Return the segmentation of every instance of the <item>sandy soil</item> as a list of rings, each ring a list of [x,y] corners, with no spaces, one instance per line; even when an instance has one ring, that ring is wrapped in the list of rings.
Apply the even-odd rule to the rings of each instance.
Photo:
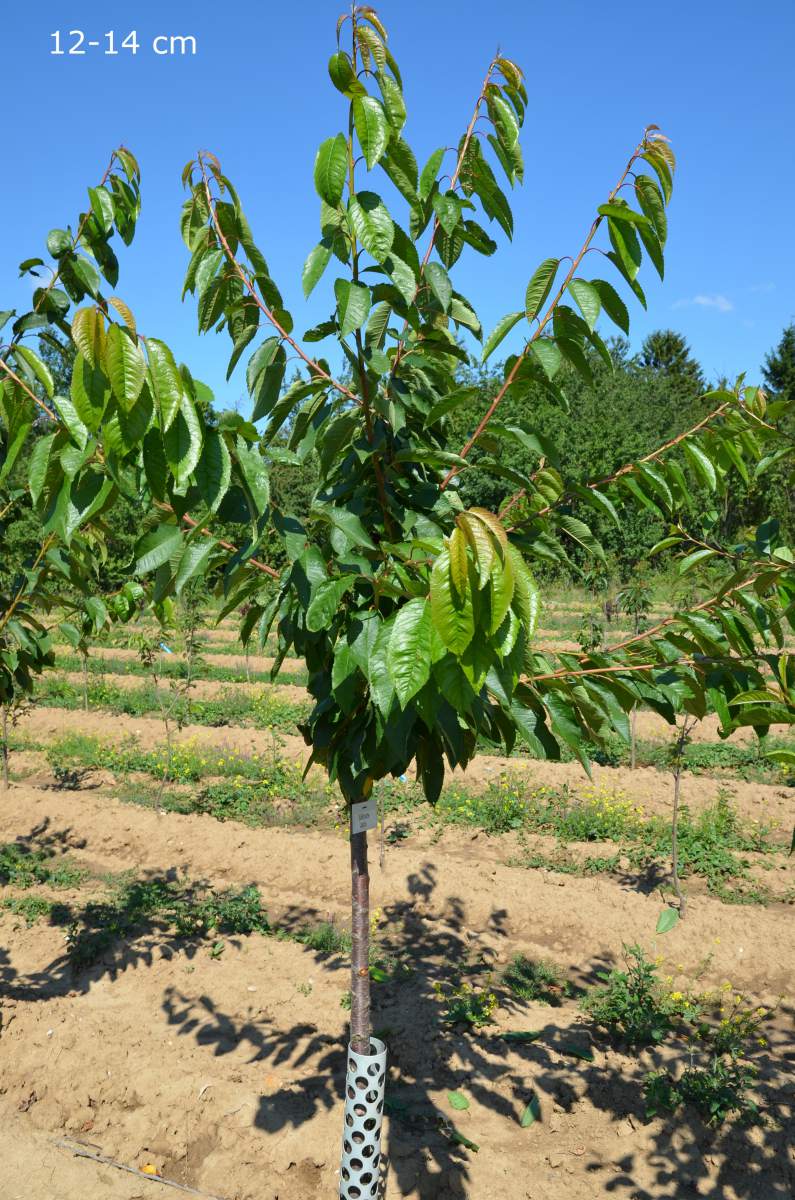
[[[791,1197],[795,1169],[791,1148],[795,1055],[792,1033],[795,935],[790,908],[730,908],[705,895],[693,896],[689,918],[661,940],[653,935],[660,901],[628,881],[569,878],[506,866],[502,841],[449,832],[438,845],[422,833],[387,854],[385,869],[373,868],[372,901],[381,911],[377,937],[413,967],[408,979],[375,987],[375,1025],[389,1041],[392,1115],[386,1122],[387,1196],[522,1200],[587,1200],[610,1195],[630,1200],[672,1200],[697,1195],[725,1200],[784,1200]],[[228,938],[221,957],[211,959],[207,943],[174,942],[155,927],[116,947],[95,967],[75,977],[66,964],[62,928],[24,923],[2,915],[0,1062],[4,1200],[110,1200],[177,1195],[167,1188],[70,1156],[46,1139],[80,1138],[100,1153],[133,1167],[154,1166],[164,1177],[226,1200],[312,1200],[335,1195],[346,1013],[338,1003],[349,982],[342,962],[271,937]],[[697,1121],[643,1121],[642,1074],[662,1060],[658,1051],[629,1057],[596,1039],[591,1063],[565,1053],[570,1042],[584,1048],[592,1039],[573,1001],[557,1008],[503,1001],[492,1027],[470,1036],[444,1029],[433,985],[463,963],[494,975],[515,952],[554,958],[578,986],[591,981],[632,939],[665,956],[674,981],[701,969],[701,987],[729,980],[764,1003],[785,995],[761,1060],[769,1126],[713,1134]],[[18,784],[0,796],[0,837],[55,846],[95,872],[133,868],[142,876],[259,885],[273,919],[287,927],[344,912],[349,883],[346,841],[332,832],[254,829],[124,806],[97,791],[59,792]],[[454,1145],[439,1126],[440,1114],[481,1147],[478,1154]],[[541,1101],[541,1121],[521,1130],[518,1119],[533,1089]],[[539,1040],[518,1046],[499,1041],[497,1031],[541,1030]],[[79,922],[90,888],[60,896]],[[468,1111],[452,1113],[446,1093],[459,1088],[471,1101]]]

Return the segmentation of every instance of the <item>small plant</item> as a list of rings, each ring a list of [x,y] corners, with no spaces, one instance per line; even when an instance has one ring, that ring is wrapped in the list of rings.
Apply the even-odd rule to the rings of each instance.
[[[692,1067],[685,1070],[676,1081],[668,1071],[662,1070],[649,1073],[644,1083],[647,1116],[651,1118],[663,1112],[673,1113],[684,1103],[692,1104],[710,1126],[717,1127],[735,1113],[740,1120],[751,1121],[759,1117],[759,1107],[749,1094],[756,1081],[757,1073],[753,1066],[733,1059],[727,1061],[717,1056],[705,1067]]]
[[[492,1015],[498,1006],[498,999],[488,983],[483,988],[476,988],[464,981],[446,988],[442,983],[438,982],[433,985],[434,992],[444,1005],[443,1023],[452,1025],[463,1024],[480,1027],[492,1022]]]
[[[326,921],[297,935],[297,940],[301,941],[305,946],[319,954],[327,955],[349,953],[351,945],[350,933],[340,928],[332,921]]]
[[[69,888],[79,885],[86,876],[86,871],[76,867],[67,859],[62,859],[53,864],[53,854],[39,849],[28,849],[16,843],[7,843],[0,846],[0,883],[25,889],[44,883],[60,888]]]
[[[676,1020],[686,1015],[693,1016],[698,1010],[697,1002],[682,993],[666,993],[658,974],[657,964],[649,960],[639,945],[625,945],[623,949],[625,968],[599,973],[604,985],[591,988],[581,1002],[582,1009],[599,1025],[607,1029],[610,1035],[631,1045],[647,1045],[661,1042],[671,1030]]]
[[[549,960],[532,960],[521,954],[517,954],[503,973],[502,980],[514,996],[520,999],[555,1005],[561,1004],[561,998],[570,994],[570,987],[559,968]]]
[[[602,610],[594,607],[586,610],[583,614],[580,625],[576,634],[576,639],[582,651],[587,654],[602,650],[604,643],[605,631]]]

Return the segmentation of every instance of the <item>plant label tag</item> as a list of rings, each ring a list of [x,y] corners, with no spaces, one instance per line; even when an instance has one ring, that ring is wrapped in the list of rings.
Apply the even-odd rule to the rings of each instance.
[[[353,834],[362,833],[377,826],[376,798],[372,797],[366,801],[353,804],[351,808],[351,830]]]

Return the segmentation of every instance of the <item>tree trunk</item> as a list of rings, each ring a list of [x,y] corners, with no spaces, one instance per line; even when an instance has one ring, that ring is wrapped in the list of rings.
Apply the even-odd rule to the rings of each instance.
[[[367,832],[355,834],[351,831],[352,921],[351,983],[351,1048],[361,1054],[370,1054],[370,995],[369,950],[370,926]]]
[[[88,697],[88,660],[86,655],[82,655],[82,662],[83,684],[83,693],[84,711],[88,711],[89,706]]]
[[[681,765],[681,757],[674,772],[674,796],[672,820],[672,876],[674,888],[679,902],[679,913],[680,919],[684,919],[686,907],[686,900],[681,888],[679,877],[678,846],[678,822],[680,799]]]
[[[9,758],[8,737],[8,712],[7,708],[4,704],[2,707],[2,776],[4,789],[8,790],[9,784],[9,766],[8,762]]]

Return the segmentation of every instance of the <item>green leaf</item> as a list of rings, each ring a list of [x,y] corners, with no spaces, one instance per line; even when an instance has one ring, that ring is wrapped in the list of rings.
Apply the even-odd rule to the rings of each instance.
[[[515,113],[509,104],[495,91],[489,91],[487,95],[487,105],[489,114],[495,126],[498,136],[507,149],[512,149],[517,143],[519,136],[519,127]]]
[[[390,676],[394,684],[401,707],[405,708],[407,704],[426,683],[430,675],[432,622],[430,607],[425,599],[414,598],[399,609],[393,626],[388,649],[387,660]]]
[[[410,204],[417,204],[418,169],[416,159],[409,145],[400,136],[393,136],[389,144],[388,151],[381,159],[380,165],[397,189]]]
[[[574,1043],[565,1043],[560,1046],[560,1052],[589,1062],[594,1062],[594,1055],[592,1050],[588,1047],[582,1047]]]
[[[138,398],[143,387],[146,371],[146,364],[139,345],[120,325],[112,324],[107,331],[105,349],[104,364],[113,393],[123,410],[130,411]]]
[[[396,81],[384,72],[380,70],[377,74],[377,79],[382,95],[384,108],[389,122],[394,131],[399,134],[406,120],[406,107],[401,90]]]
[[[257,517],[261,516],[267,509],[270,499],[270,484],[267,466],[257,445],[249,447],[243,438],[238,437],[236,446],[237,458],[240,470],[253,501]]]
[[[439,148],[431,154],[421,173],[418,188],[420,198],[424,201],[428,199],[433,189],[434,184],[445,153],[445,148]]]
[[[321,583],[315,592],[306,611],[306,626],[308,631],[315,632],[328,628],[332,623],[339,610],[342,598],[355,582],[355,577],[351,575]]]
[[[635,193],[641,208],[653,226],[658,237],[661,247],[664,247],[667,239],[667,217],[665,211],[664,201],[657,184],[648,176],[640,174],[635,177]]]
[[[37,505],[44,486],[50,459],[50,453],[56,434],[49,434],[36,440],[31,455],[28,468],[28,486],[33,503]]]
[[[457,1111],[463,1111],[469,1109],[470,1103],[467,1097],[459,1091],[448,1091],[447,1096],[450,1106]]]
[[[618,222],[611,219],[608,223],[608,229],[610,240],[614,250],[616,265],[620,267],[628,282],[634,281],[640,267],[642,256],[637,235],[631,224],[624,222]]]
[[[13,351],[18,362],[24,364],[44,389],[48,398],[52,398],[54,391],[54,382],[49,369],[36,353],[27,346],[16,344]]]
[[[78,350],[73,367],[70,395],[76,412],[89,431],[93,433],[99,429],[110,395],[109,382],[100,367],[93,367]]]
[[[75,407],[70,398],[56,395],[53,399],[54,406],[62,420],[71,437],[80,448],[84,449],[87,443],[89,435],[88,429],[79,416]]]
[[[656,925],[656,933],[661,934],[668,932],[676,926],[679,920],[679,912],[674,908],[666,907],[661,912]]]
[[[254,403],[251,420],[256,423],[264,416],[272,414],[279,398],[287,363],[286,350],[280,342],[271,352],[270,345],[267,353],[257,358],[259,353],[267,343],[264,343],[252,357],[247,370],[247,378],[253,381],[251,392]],[[269,343],[279,339],[267,339]],[[257,360],[253,371],[251,365]]]
[[[103,319],[95,307],[77,309],[72,318],[71,333],[72,339],[78,349],[91,366],[97,366],[101,363],[105,340],[105,333]]]
[[[526,1043],[536,1041],[542,1037],[543,1031],[540,1030],[536,1031],[511,1031],[500,1033],[496,1035],[499,1039],[507,1042]]]
[[[687,556],[679,562],[679,574],[684,575],[697,565],[706,561],[716,556],[717,551],[705,548],[697,550]]]
[[[437,559],[432,570],[430,590],[431,612],[434,627],[444,643],[453,654],[461,655],[472,640],[475,627],[474,611],[469,590],[464,598],[460,598],[451,580],[449,553],[444,549]]]
[[[448,1128],[448,1134],[451,1140],[476,1154],[479,1150],[479,1145],[475,1143],[462,1134],[454,1127],[450,1125]]]
[[[215,512],[221,502],[229,487],[231,476],[231,458],[223,436],[217,429],[206,429],[201,453],[195,469],[195,480],[201,497],[211,512]]]
[[[202,449],[202,429],[195,408],[187,393],[183,393],[176,416],[163,438],[165,456],[178,488],[186,483],[197,465]]]
[[[360,518],[354,513],[341,507],[333,507],[328,510],[328,515],[332,524],[343,533],[352,545],[374,550],[376,547],[370,535],[365,528]]]
[[[330,260],[332,252],[329,244],[321,242],[312,249],[307,257],[302,272],[302,286],[305,299],[309,296],[324,272]]]
[[[527,1128],[535,1122],[541,1120],[541,1109],[538,1097],[534,1091],[522,1114],[520,1120],[520,1128]]]
[[[693,469],[697,477],[710,491],[714,492],[717,487],[717,477],[715,469],[712,463],[705,453],[691,440],[687,439],[681,443],[686,458]]]
[[[364,325],[370,312],[371,300],[370,290],[365,284],[343,279],[337,279],[334,286],[340,330],[340,336],[344,337]]]
[[[146,574],[156,569],[167,562],[181,545],[182,539],[179,527],[174,524],[163,524],[142,537],[136,546],[135,572],[139,574]]]
[[[648,226],[650,223],[648,217],[631,209],[628,205],[611,203],[607,203],[598,206],[597,210],[600,215],[611,219],[634,224],[639,226],[643,225]]]
[[[149,366],[149,375],[153,398],[159,410],[161,427],[164,432],[169,428],[179,407],[183,391],[182,380],[170,348],[160,340],[147,338],[146,343]]]
[[[606,281],[597,279],[591,281],[591,286],[597,291],[604,309],[610,318],[624,333],[629,334],[630,324],[628,311],[621,297],[612,285]]]
[[[584,319],[590,330],[593,331],[601,309],[601,301],[599,292],[593,284],[580,278],[573,278],[567,288],[575,300],[582,313]]]
[[[354,234],[363,247],[379,262],[383,262],[392,247],[395,233],[394,224],[382,200],[376,193],[366,191],[358,193],[349,199],[348,216]]]
[[[549,338],[541,338],[531,343],[531,351],[540,363],[548,379],[552,380],[562,364],[562,354],[555,341]]]
[[[188,542],[185,546],[175,574],[175,592],[178,597],[188,582],[203,574],[217,545],[214,539],[208,538],[193,542]]]
[[[453,292],[452,284],[444,267],[435,261],[429,261],[426,265],[424,274],[433,294],[439,302],[443,312],[448,312],[452,300]]]
[[[371,696],[376,706],[383,715],[388,715],[393,702],[395,691],[388,667],[388,653],[394,617],[380,624],[368,658],[367,672]]]
[[[532,321],[539,313],[549,294],[559,266],[560,260],[556,258],[550,258],[541,263],[532,276],[527,287],[525,301],[525,311],[528,321]]]
[[[348,156],[347,139],[340,133],[324,141],[317,151],[314,167],[314,182],[317,194],[333,208],[338,206],[342,198],[348,167]]]
[[[481,358],[482,363],[486,361],[491,354],[521,319],[525,315],[522,311],[507,314],[500,320],[485,341]]]
[[[445,194],[435,192],[432,197],[432,204],[434,211],[443,230],[451,236],[454,232],[461,219],[461,206],[458,196],[452,191]]]
[[[352,107],[355,128],[368,168],[372,169],[385,152],[389,138],[389,128],[385,112],[381,103],[371,96],[355,96]]]
[[[351,97],[361,95],[365,89],[356,76],[349,56],[345,52],[337,51],[329,60],[328,69],[330,77],[335,87],[345,95]]]

